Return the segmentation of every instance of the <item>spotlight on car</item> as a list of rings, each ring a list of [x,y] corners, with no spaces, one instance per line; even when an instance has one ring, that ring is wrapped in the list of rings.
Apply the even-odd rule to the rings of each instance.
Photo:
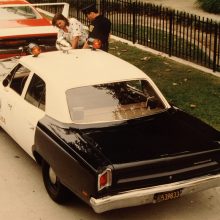
[[[94,50],[99,49],[100,49],[102,44],[101,40],[92,38],[89,38],[88,41],[89,46]]]
[[[42,51],[40,47],[36,44],[32,43],[31,42],[28,46],[28,49],[29,53],[33,55],[33,57],[37,57]]]

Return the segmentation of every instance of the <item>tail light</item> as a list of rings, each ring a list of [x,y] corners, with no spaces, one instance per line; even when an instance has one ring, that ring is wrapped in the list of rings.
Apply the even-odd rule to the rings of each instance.
[[[107,168],[107,169],[103,171],[103,172],[98,175],[98,191],[102,190],[102,189],[107,187],[110,186],[111,186],[112,182],[112,172],[110,168]]]

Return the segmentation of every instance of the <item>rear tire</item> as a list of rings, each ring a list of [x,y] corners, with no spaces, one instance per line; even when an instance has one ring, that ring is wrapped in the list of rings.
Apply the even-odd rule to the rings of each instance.
[[[42,166],[42,171],[43,181],[46,189],[51,199],[57,203],[62,204],[68,201],[70,201],[69,200],[71,196],[71,192],[62,184],[54,171],[49,164],[45,161],[43,161]]]

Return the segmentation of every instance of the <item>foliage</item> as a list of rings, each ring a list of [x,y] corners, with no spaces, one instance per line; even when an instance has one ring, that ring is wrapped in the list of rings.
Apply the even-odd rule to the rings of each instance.
[[[204,10],[208,12],[219,14],[220,14],[220,1],[218,0],[197,0],[198,5]]]

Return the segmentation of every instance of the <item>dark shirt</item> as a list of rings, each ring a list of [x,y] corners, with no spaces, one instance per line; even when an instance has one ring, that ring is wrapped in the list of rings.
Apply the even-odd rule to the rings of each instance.
[[[99,15],[90,23],[89,28],[89,37],[101,40],[102,44],[101,49],[105,51],[108,51],[108,40],[111,28],[111,23],[109,19],[101,15]]]

